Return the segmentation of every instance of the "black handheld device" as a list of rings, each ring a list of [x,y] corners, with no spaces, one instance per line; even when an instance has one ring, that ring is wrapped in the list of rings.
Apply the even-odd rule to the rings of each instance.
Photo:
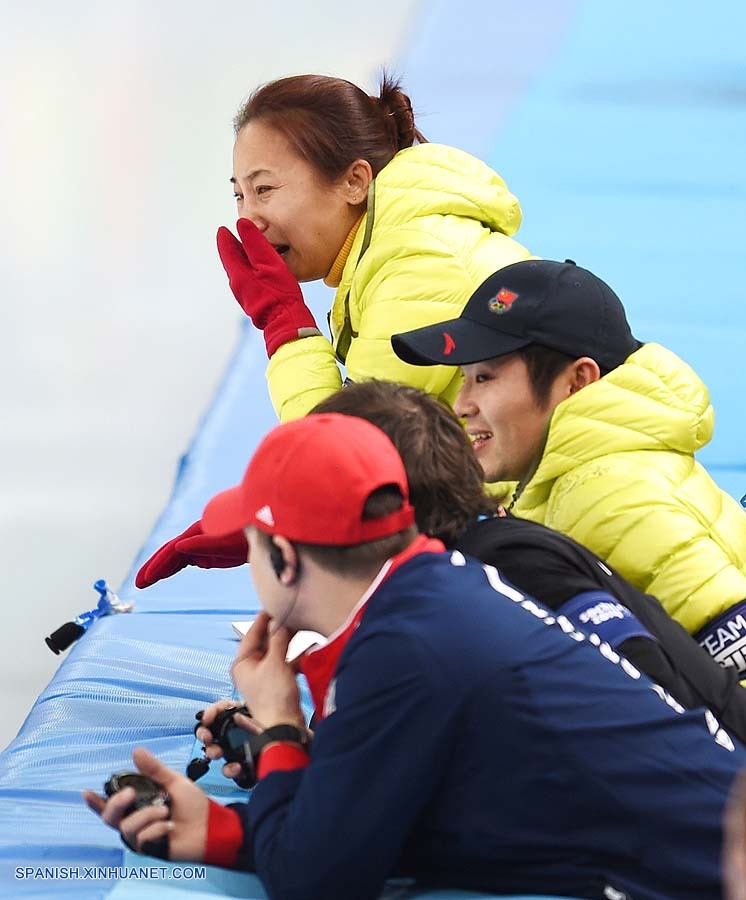
[[[135,799],[126,809],[123,818],[144,807],[154,805],[164,805],[170,807],[170,797],[163,787],[148,776],[141,773],[128,771],[122,771],[113,774],[104,784],[104,792],[107,797],[111,797],[119,791],[130,786],[136,793]],[[144,842],[140,849],[129,844],[122,834],[122,840],[131,850],[162,859],[169,859],[168,837],[164,836],[155,840]]]

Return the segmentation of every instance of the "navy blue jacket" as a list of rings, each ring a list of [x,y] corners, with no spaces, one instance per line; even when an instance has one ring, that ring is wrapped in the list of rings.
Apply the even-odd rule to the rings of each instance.
[[[655,597],[641,592],[589,550],[567,536],[538,523],[508,515],[474,522],[460,537],[453,547],[485,563],[496,566],[510,583],[537,599],[554,612],[564,614],[582,631],[593,631],[664,688],[689,710],[705,706],[712,710],[729,733],[746,746],[746,691],[740,685],[735,666],[721,666],[677,621],[673,620]]]
[[[375,592],[339,660],[334,683],[335,710],[318,725],[308,768],[268,774],[256,787],[248,804],[236,805],[244,821],[243,866],[257,870],[273,900],[364,900],[378,896],[387,877],[406,874],[430,885],[510,893],[535,892],[590,897],[626,896],[635,900],[720,900],[721,819],[727,792],[746,755],[704,710],[686,711],[605,644],[598,647],[564,620],[500,582],[498,572],[455,553],[422,553],[399,567]]]

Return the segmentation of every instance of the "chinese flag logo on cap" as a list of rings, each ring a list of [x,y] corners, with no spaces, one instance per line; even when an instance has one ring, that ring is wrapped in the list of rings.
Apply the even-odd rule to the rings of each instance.
[[[491,311],[497,314],[502,314],[509,311],[519,294],[502,287],[499,292],[494,297],[489,300],[488,306]]]

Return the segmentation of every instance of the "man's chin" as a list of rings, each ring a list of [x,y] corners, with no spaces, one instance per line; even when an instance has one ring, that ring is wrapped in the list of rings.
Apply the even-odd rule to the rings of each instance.
[[[484,472],[485,492],[492,497],[499,499],[502,504],[507,506],[511,501],[514,494],[518,486],[518,480],[503,471],[493,470]]]
[[[504,473],[496,469],[485,469],[483,466],[483,479],[486,484],[495,484],[513,480]]]

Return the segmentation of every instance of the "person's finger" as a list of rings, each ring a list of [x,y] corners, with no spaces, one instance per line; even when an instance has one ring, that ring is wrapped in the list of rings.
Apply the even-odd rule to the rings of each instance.
[[[246,659],[254,655],[263,657],[267,649],[269,623],[271,621],[269,616],[265,611],[261,611],[256,618],[240,642],[235,659],[234,664],[240,660]]]
[[[144,852],[145,846],[148,842],[154,842],[167,835],[174,829],[174,822],[169,819],[164,821],[160,821],[149,825],[137,833],[134,845],[140,852]]]
[[[212,733],[207,727],[198,727],[195,733],[195,737],[206,747],[214,743],[214,738]]]
[[[173,539],[159,549],[145,562],[136,575],[135,584],[139,590],[153,585],[158,581],[171,576],[185,567],[186,562],[183,558],[175,549],[176,539]]]
[[[164,804],[144,806],[124,818],[120,823],[120,830],[129,837],[131,835],[138,835],[142,829],[154,822],[161,821],[170,817],[170,808]]]
[[[207,758],[211,760],[216,760],[222,758],[224,754],[222,749],[216,744],[209,744],[205,746],[204,753]]]
[[[243,248],[242,244],[228,228],[221,226],[217,232],[216,239],[219,256],[229,278],[231,277],[231,271],[242,266],[250,265],[247,255]]]
[[[287,627],[281,626],[270,635],[267,655],[272,659],[280,661],[284,663],[287,657],[289,645],[293,635]]]
[[[237,539],[233,544],[227,545],[223,543],[220,544],[199,534],[198,536],[178,540],[175,545],[175,550],[184,556],[189,557],[192,562],[203,559],[210,560],[221,560],[231,564],[224,567],[238,566],[247,563],[249,554],[248,544],[244,541],[243,547]],[[217,567],[214,563],[204,566],[208,568]]]
[[[120,822],[119,829],[128,844],[139,848],[142,840],[141,835],[144,830],[156,823],[161,824],[169,817],[169,809],[164,806],[148,806],[140,809],[128,816]]]
[[[135,586],[141,589],[150,586],[159,580],[170,577],[184,567],[186,563],[178,551],[177,545],[180,540],[189,539],[202,534],[201,520],[197,520],[180,534],[176,536],[162,546],[143,564],[135,578]]]
[[[106,806],[107,798],[101,796],[90,790],[83,790],[82,795],[84,800],[90,809],[100,815]]]
[[[166,789],[172,784],[181,780],[184,776],[166,766],[155,756],[143,747],[139,747],[134,750],[132,756],[133,760],[141,773],[149,776],[160,785]]]
[[[238,700],[220,700],[211,704],[203,710],[200,727],[205,726],[210,726],[215,719],[218,713],[226,709],[240,705]]]
[[[114,794],[106,803],[101,813],[102,819],[109,825],[117,829],[121,821],[126,815],[128,809],[136,798],[136,793],[133,788],[127,787]]]
[[[237,778],[241,773],[241,764],[236,762],[225,764],[222,768],[222,773],[226,778],[233,779]]]
[[[233,717],[235,723],[245,730],[255,734],[261,733],[263,729],[257,721],[253,717],[238,713]]]

